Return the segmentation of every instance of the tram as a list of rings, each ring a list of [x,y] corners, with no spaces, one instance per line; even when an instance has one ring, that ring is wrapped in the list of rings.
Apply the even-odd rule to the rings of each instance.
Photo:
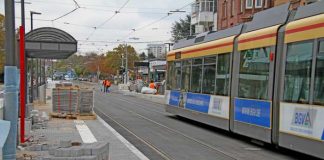
[[[300,152],[324,159],[324,1],[314,3],[300,7],[296,10],[290,10],[289,3],[260,12],[255,14],[252,21],[226,29],[180,40],[174,44],[174,49],[167,54],[167,90],[165,95],[167,112],[194,120],[238,134]]]

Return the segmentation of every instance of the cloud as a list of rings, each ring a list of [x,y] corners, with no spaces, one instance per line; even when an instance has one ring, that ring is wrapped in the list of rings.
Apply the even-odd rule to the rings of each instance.
[[[42,21],[38,19],[47,20],[51,20],[71,11],[75,8],[74,0],[25,0],[33,4],[26,4],[26,18],[30,17],[29,11],[41,12],[43,14],[34,16],[34,28],[43,27],[56,27],[69,33],[78,40],[84,40],[89,37],[89,42],[79,41],[79,52],[86,52],[90,51],[103,52],[110,50],[119,44],[106,42],[117,42],[117,40],[127,41],[131,42],[136,41],[128,39],[130,37],[138,37],[140,42],[160,41],[164,41],[171,38],[170,30],[172,23],[190,13],[177,13],[149,26],[147,25],[160,19],[167,14],[168,11],[180,8],[192,2],[192,0],[130,0],[128,4],[115,16],[100,28],[95,29],[92,27],[96,27],[101,24],[114,15],[114,11],[118,10],[127,0],[77,0],[78,4],[82,7],[74,12],[60,19],[53,22],[49,21]],[[147,44],[141,44],[129,43],[134,46],[138,52],[145,50]],[[0,0],[0,13],[4,14],[4,0]],[[20,4],[16,4],[16,17],[20,17]],[[30,27],[30,20],[26,19],[26,31],[29,31]],[[20,26],[20,18],[16,18],[16,27]],[[138,31],[133,32],[132,29],[137,29],[144,26],[146,27]],[[188,6],[182,10],[190,11],[190,6]],[[92,42],[90,41],[106,41],[104,42]]]

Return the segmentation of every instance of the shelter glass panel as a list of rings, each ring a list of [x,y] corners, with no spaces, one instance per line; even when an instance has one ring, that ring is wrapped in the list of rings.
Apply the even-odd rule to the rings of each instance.
[[[192,66],[191,84],[191,86],[190,91],[195,93],[199,93],[201,92],[202,78],[202,65],[197,65],[199,66]]]
[[[284,87],[284,101],[288,102],[301,103],[309,103],[310,87],[311,78],[313,46],[313,42],[309,41],[301,42],[288,44],[287,53],[286,65],[284,81],[285,86]]]
[[[264,47],[262,48],[252,49],[241,51],[240,56],[240,60],[239,83],[239,97],[245,98],[258,99],[268,99],[269,76],[269,69],[270,63],[269,59],[270,51],[270,47]]]
[[[203,82],[202,93],[209,94],[214,94],[215,82],[216,65],[217,64],[211,64],[207,65],[204,65],[203,78]]]
[[[228,94],[229,87],[230,81],[229,83],[230,77],[230,53],[226,53],[228,54],[224,54],[218,55],[217,66],[216,83],[216,94],[218,95],[222,95],[227,96]]]
[[[320,41],[319,46],[319,50],[317,55],[316,70],[315,78],[314,99],[314,104],[323,105],[324,105],[324,41]]]

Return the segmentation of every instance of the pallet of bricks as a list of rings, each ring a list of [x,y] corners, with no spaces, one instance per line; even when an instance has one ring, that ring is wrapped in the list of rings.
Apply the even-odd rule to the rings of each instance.
[[[70,85],[58,84],[52,91],[53,100],[52,101],[53,111],[50,115],[54,118],[78,119],[87,120],[96,119],[96,117],[94,113],[93,112],[93,91],[91,90],[86,89],[82,89],[77,86]]]

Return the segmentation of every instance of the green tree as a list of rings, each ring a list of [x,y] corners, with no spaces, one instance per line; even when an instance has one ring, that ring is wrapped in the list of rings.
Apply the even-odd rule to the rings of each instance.
[[[121,66],[122,66],[122,56],[124,59],[124,63],[126,62],[125,59],[126,50],[125,49],[127,48],[128,67],[129,70],[133,70],[134,68],[134,62],[139,60],[140,59],[135,50],[132,46],[128,45],[127,46],[120,44],[120,45],[112,50],[113,51],[108,51],[105,58],[105,62],[107,69],[108,67],[108,72],[112,74],[116,74]]]
[[[171,32],[172,34],[173,41],[176,41],[181,39],[186,38],[190,35],[190,25],[191,19],[190,15],[187,15],[185,19],[181,19],[178,21],[177,21],[174,23],[173,24],[171,29],[173,30]]]
[[[140,60],[145,60],[146,59],[146,55],[143,51],[139,56]]]
[[[152,59],[157,58],[152,54],[154,53],[148,53],[148,59]]]

